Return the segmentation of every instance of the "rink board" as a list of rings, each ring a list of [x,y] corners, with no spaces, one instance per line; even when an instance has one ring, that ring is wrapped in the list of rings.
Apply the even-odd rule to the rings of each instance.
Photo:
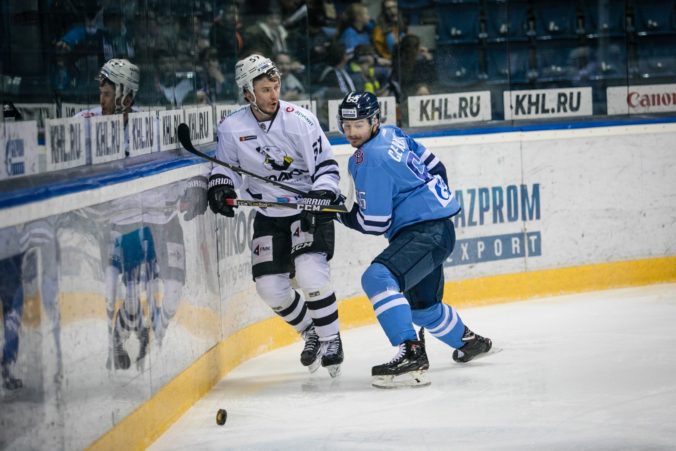
[[[66,448],[139,449],[149,444],[233,367],[252,357],[298,339],[258,298],[251,280],[249,243],[254,210],[240,209],[232,220],[206,213],[186,220],[186,207],[191,179],[207,172],[209,166],[201,164],[155,173],[133,180],[42,200],[2,210],[2,237],[31,238],[30,229],[44,226],[56,239],[59,259],[52,261],[54,251],[35,243],[29,249],[38,270],[24,280],[26,295],[18,368],[31,394],[43,400],[37,404],[19,396],[6,398],[1,419],[12,433],[1,445],[36,449],[55,442]],[[451,186],[463,205],[463,214],[455,218],[458,245],[446,265],[445,301],[459,308],[564,293],[676,281],[676,153],[676,124],[639,125],[433,137],[420,139],[446,164]],[[108,339],[105,294],[108,286],[105,275],[116,234],[139,230],[147,225],[168,271],[177,268],[181,247],[184,257],[180,294],[160,348],[153,334],[144,369],[108,371],[105,366]],[[374,322],[374,314],[360,287],[361,273],[386,244],[384,238],[360,235],[336,225],[337,248],[332,264],[332,277],[340,305],[341,327],[354,327]],[[333,146],[343,172],[351,152],[347,145]],[[39,295],[50,280],[59,289],[55,301]],[[57,330],[64,356],[57,362],[52,337]],[[159,304],[169,303],[163,280],[156,295]],[[117,281],[118,309],[126,286]],[[55,384],[53,376],[62,363],[62,384]],[[133,359],[138,346],[132,338],[127,346]],[[145,314],[149,318],[147,294],[140,295]],[[46,270],[52,264],[60,269],[55,275]],[[158,248],[171,243],[163,255]]]

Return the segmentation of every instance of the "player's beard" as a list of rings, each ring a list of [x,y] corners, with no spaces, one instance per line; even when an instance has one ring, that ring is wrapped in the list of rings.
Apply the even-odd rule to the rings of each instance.
[[[270,107],[270,111],[264,111],[264,113],[272,117],[276,112],[279,106],[279,101],[275,102],[275,105]]]
[[[272,111],[267,111],[269,110],[263,109],[257,102],[255,105],[259,112],[265,115],[266,116],[265,120],[268,120],[272,118],[276,112],[279,107],[279,102],[278,100],[273,108],[272,106]]]

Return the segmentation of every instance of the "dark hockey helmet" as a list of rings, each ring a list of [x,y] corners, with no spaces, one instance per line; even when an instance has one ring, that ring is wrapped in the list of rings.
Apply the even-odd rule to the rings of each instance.
[[[347,94],[339,105],[337,119],[340,131],[343,132],[342,121],[349,120],[353,120],[368,119],[370,124],[374,123],[371,118],[376,117],[380,120],[380,107],[376,96],[371,93],[363,91],[352,91]]]

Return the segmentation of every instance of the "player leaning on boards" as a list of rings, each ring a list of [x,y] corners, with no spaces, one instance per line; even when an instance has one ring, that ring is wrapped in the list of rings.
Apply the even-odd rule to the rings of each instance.
[[[88,118],[96,116],[119,114],[123,114],[123,122],[126,130],[128,119],[128,113],[138,111],[134,106],[134,99],[139,90],[140,74],[139,67],[125,59],[111,59],[102,66],[99,73],[99,106],[79,112],[74,116]],[[125,131],[124,152],[129,156],[129,137]],[[91,160],[91,140],[89,130],[86,134],[88,141],[88,161]]]
[[[444,283],[443,263],[453,250],[455,239],[454,225],[450,218],[461,210],[448,185],[445,167],[431,152],[394,126],[381,125],[379,105],[374,94],[358,91],[348,93],[340,104],[338,116],[339,127],[356,150],[349,160],[348,168],[355,185],[356,199],[350,213],[339,213],[338,220],[347,226],[366,234],[385,235],[389,242],[388,247],[375,258],[362,277],[362,286],[370,300],[380,323],[392,345],[400,347],[396,355],[390,362],[372,367],[373,385],[382,388],[410,385],[426,385],[430,383],[425,373],[429,366],[422,334],[418,340],[412,322],[427,329],[429,333],[455,349],[452,359],[464,363],[491,349],[491,340],[475,334],[464,325],[455,309],[442,302]]]
[[[136,65],[125,59],[111,59],[102,66],[99,73],[99,99],[100,105],[91,109],[80,112],[76,116],[90,117],[94,116],[118,114],[124,113],[124,121],[126,126],[128,113],[133,111],[134,99],[139,89],[140,73]]]
[[[273,310],[302,335],[306,343],[301,354],[301,363],[313,373],[320,364],[327,368],[333,377],[338,376],[343,357],[336,298],[330,282],[329,265],[334,249],[334,216],[282,208],[259,208],[254,219],[252,243],[252,272],[258,294]],[[217,159],[251,172],[286,184],[307,193],[304,200],[309,203],[335,204],[339,191],[339,172],[330,145],[315,116],[311,112],[279,99],[281,74],[269,59],[259,55],[252,55],[239,61],[235,69],[236,84],[249,104],[223,120],[218,128]],[[243,198],[273,201],[280,197],[289,197],[290,193],[279,187],[253,177],[243,176],[223,166],[217,166],[212,169],[208,187],[208,200],[212,211],[230,217],[234,216],[233,206],[227,204],[228,199],[237,199],[237,188]],[[300,290],[293,290],[290,280],[294,274]]]

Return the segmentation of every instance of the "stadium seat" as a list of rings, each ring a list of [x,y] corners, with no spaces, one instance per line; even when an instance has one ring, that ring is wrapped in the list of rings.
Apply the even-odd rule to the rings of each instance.
[[[477,42],[479,38],[480,10],[480,3],[440,3],[437,5],[438,21],[437,35],[440,42],[454,43],[469,42]]]
[[[480,51],[478,47],[473,45],[455,45],[453,46],[438,46],[435,56],[438,80],[443,85],[451,86],[464,85],[476,83],[486,77],[481,74]]]
[[[489,83],[525,83],[534,79],[536,74],[529,65],[529,54],[530,50],[528,45],[524,43],[512,43],[508,46],[503,44],[494,44],[486,46],[486,69]]]
[[[538,39],[542,39],[562,37],[573,37],[577,34],[581,33],[582,29],[577,20],[578,15],[576,2],[568,0],[559,0],[547,2],[537,2],[533,8],[536,26],[536,34]]]
[[[611,80],[626,79],[628,71],[627,48],[627,42],[622,38],[600,38],[591,40],[591,57],[594,67],[592,79],[597,80]]]
[[[642,0],[636,3],[635,12],[635,27],[637,34],[641,35],[654,34],[663,34],[672,32],[673,27],[676,22],[676,4],[672,1]]]
[[[544,82],[553,81],[570,80],[577,67],[577,43],[575,39],[555,39],[557,40],[538,41],[536,48],[536,62],[538,77],[538,81]]]
[[[507,39],[514,40],[526,40],[530,37],[535,36],[535,26],[530,17],[529,5],[527,1],[519,0],[509,1],[487,1],[485,5],[486,29],[486,33],[488,41],[493,42],[503,41]]]
[[[624,34],[626,22],[625,7],[625,2],[621,0],[599,0],[595,2],[583,2],[584,6],[584,24],[585,31],[589,37],[606,36],[619,36]]]
[[[423,9],[430,8],[433,4],[433,0],[397,0],[398,8],[407,19],[408,24],[412,24],[415,25],[420,23],[420,16]]]
[[[645,79],[664,77],[673,77],[676,72],[676,54],[674,51],[674,42],[672,36],[658,37],[643,37],[637,41],[637,57],[638,73],[640,78]]]

